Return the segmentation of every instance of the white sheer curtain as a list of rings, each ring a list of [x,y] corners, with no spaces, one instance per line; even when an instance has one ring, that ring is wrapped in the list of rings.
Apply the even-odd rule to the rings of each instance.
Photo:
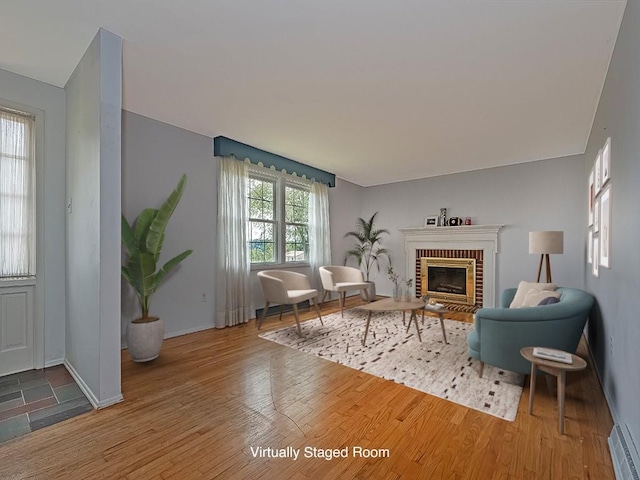
[[[0,277],[19,277],[35,275],[35,182],[34,119],[30,116],[0,109]]]
[[[321,283],[318,270],[320,266],[331,265],[330,223],[329,218],[328,186],[318,182],[313,182],[311,188],[309,198],[309,260],[311,272],[310,278],[313,288],[320,289]]]
[[[246,231],[248,219],[247,198],[248,170],[247,164],[234,158],[220,158],[218,182],[218,261],[216,289],[217,293],[215,327],[220,328],[248,322],[251,316],[251,299],[249,283],[250,266],[247,249]]]

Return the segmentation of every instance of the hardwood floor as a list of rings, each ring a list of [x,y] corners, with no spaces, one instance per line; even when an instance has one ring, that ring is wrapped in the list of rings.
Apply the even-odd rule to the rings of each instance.
[[[537,388],[533,416],[528,415],[528,386],[524,390],[515,422],[509,422],[259,338],[254,321],[239,327],[206,331],[166,340],[160,358],[148,364],[134,364],[123,350],[122,375],[124,402],[99,411],[92,412],[0,445],[0,478],[77,479],[241,479],[254,478],[281,479],[396,478],[419,479],[558,479],[579,478],[605,480],[614,478],[607,440],[613,424],[584,342],[578,353],[590,363],[586,370],[567,375],[566,404],[566,435],[558,434],[556,401],[541,377]],[[323,449],[362,448],[383,458],[359,458],[350,451],[348,458],[303,458],[305,447]],[[283,449],[289,447],[302,449],[299,458],[259,458],[251,452],[259,447]],[[295,323],[291,313],[278,322],[277,314],[266,319],[262,331]],[[336,301],[325,304],[323,314],[340,311]],[[359,298],[350,297],[347,306],[361,304]],[[316,316],[314,312],[301,312],[302,319]]]

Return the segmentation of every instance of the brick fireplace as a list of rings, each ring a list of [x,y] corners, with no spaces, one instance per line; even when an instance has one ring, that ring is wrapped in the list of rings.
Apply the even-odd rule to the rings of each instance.
[[[498,233],[503,225],[467,225],[452,227],[421,227],[400,229],[405,238],[406,275],[414,278],[415,295],[420,296],[426,294],[449,303],[453,300],[453,305],[464,311],[474,311],[481,307],[496,307],[496,263],[495,258],[498,251]],[[457,287],[450,286],[445,282],[445,288],[428,289],[429,285],[425,285],[424,259],[435,259],[436,266],[451,267],[455,271],[456,267],[463,268],[468,272],[464,280],[466,289],[463,297],[458,295]],[[473,264],[473,275],[469,274],[468,264]],[[468,277],[473,277],[474,285],[470,286]],[[454,296],[446,294],[454,292]]]
[[[416,286],[415,293],[420,296],[427,295],[431,298],[460,306],[460,310],[474,312],[483,306],[483,250],[417,249],[416,254],[416,261],[415,272]]]

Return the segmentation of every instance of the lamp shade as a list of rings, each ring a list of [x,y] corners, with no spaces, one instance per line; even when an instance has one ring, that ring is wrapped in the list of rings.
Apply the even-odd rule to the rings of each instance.
[[[563,254],[563,231],[535,231],[533,232],[529,232],[529,254]]]

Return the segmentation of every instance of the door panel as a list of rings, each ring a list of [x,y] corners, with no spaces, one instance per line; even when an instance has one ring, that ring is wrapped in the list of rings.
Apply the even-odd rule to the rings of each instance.
[[[34,368],[34,345],[33,286],[17,286],[13,287],[0,287],[0,376]]]

